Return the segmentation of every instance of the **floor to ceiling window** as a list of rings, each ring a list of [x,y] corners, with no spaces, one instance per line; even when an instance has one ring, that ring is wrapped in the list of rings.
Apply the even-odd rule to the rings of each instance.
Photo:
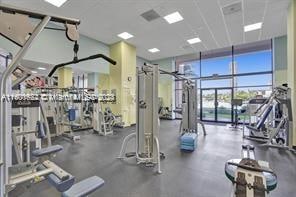
[[[231,103],[233,98],[237,98],[242,99],[244,103],[255,96],[258,95],[268,96],[272,89],[273,74],[272,69],[272,47],[271,40],[268,40],[255,43],[241,45],[200,53],[198,58],[190,61],[184,61],[176,64],[176,70],[188,77],[198,81],[199,114],[201,120],[207,121],[226,122],[233,122],[233,107]],[[182,81],[176,81],[176,107],[181,107],[182,89]]]

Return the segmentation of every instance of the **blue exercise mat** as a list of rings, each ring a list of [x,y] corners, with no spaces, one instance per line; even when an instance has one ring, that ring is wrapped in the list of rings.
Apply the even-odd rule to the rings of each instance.
[[[195,133],[186,133],[182,135],[180,141],[180,149],[183,150],[187,150],[191,151],[195,150],[195,149],[197,146],[197,134]]]

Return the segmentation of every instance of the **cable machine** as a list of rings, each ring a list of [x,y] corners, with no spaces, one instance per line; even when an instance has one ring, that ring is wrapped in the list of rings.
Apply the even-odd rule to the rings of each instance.
[[[146,63],[137,69],[137,84],[136,93],[137,97],[136,102],[136,132],[129,135],[125,137],[122,145],[120,153],[118,158],[123,160],[129,157],[136,157],[137,161],[137,164],[153,165],[157,165],[157,173],[161,174],[160,162],[161,156],[159,144],[159,126],[158,103],[158,87],[159,69],[158,65],[151,65]],[[133,139],[135,139],[135,153],[125,153],[128,142]]]
[[[20,47],[19,51],[12,59],[10,63],[6,65],[0,65],[0,96],[1,100],[0,105],[0,197],[8,196],[9,191],[15,188],[18,184],[29,181],[35,183],[46,178],[50,179],[50,183],[56,187],[58,191],[63,192],[64,196],[72,195],[76,196],[78,192],[83,195],[89,194],[99,188],[104,184],[104,180],[96,176],[86,179],[81,182],[74,184],[75,177],[64,171],[52,162],[49,161],[50,156],[62,150],[61,146],[57,145],[39,149],[32,152],[33,156],[38,158],[37,164],[32,164],[24,166],[12,166],[12,145],[11,102],[3,98],[11,93],[12,85],[10,78],[29,49],[37,37],[46,27],[50,21],[63,24],[65,27],[66,37],[71,41],[75,42],[74,49],[74,58],[72,61],[56,65],[50,73],[51,77],[57,69],[70,64],[74,64],[91,59],[102,58],[115,65],[115,61],[101,54],[92,55],[86,58],[78,59],[77,54],[79,48],[77,42],[79,38],[79,33],[77,27],[81,22],[76,19],[72,19],[64,17],[51,15],[18,8],[1,4],[0,7],[0,34]],[[37,19],[41,21],[35,26],[31,25],[30,18]]]
[[[169,72],[162,70],[160,70],[162,74],[166,74],[171,75],[177,79],[182,81],[183,82],[182,91],[182,108],[180,109],[174,110],[175,113],[180,113],[178,114],[182,115],[182,120],[180,124],[179,132],[181,137],[180,140],[180,149],[182,150],[189,151],[193,151],[197,147],[198,125],[199,124],[201,125],[203,132],[204,137],[206,134],[205,126],[204,126],[203,122],[199,121],[197,115],[198,107],[197,102],[198,104],[197,91],[197,85],[196,80],[192,80],[188,78],[181,76],[176,72]]]

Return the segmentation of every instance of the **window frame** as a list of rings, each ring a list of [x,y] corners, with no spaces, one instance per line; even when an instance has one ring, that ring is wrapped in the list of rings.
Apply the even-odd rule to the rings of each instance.
[[[231,74],[224,75],[210,76],[201,76],[190,78],[195,80],[199,80],[199,86],[197,87],[197,91],[199,95],[199,106],[201,106],[200,102],[201,102],[201,89],[225,88],[229,88],[229,87],[233,89],[233,93],[232,97],[234,97],[235,89],[245,88],[270,87],[271,91],[274,84],[274,69],[273,71],[274,66],[273,53],[274,49],[272,43],[272,39],[269,40],[261,41],[249,44],[245,44],[237,46],[231,46],[231,61],[233,66],[234,64],[235,60],[235,56],[240,55],[259,52],[264,51],[270,51],[270,55],[271,61],[270,70],[255,72],[246,72],[233,74],[234,70],[232,66]],[[264,75],[265,74],[271,74],[271,84],[250,85],[240,86],[235,86],[234,81],[235,77],[248,76]],[[208,88],[206,87],[202,87],[202,81],[206,80],[219,79],[225,79],[225,78],[229,79],[230,78],[232,82],[232,86],[220,87],[212,87]],[[208,52],[199,52],[199,55],[195,55],[195,58],[193,58],[177,62],[176,60],[175,65],[176,70],[178,71],[181,64],[188,64],[191,62],[199,62],[199,74],[202,75],[202,67],[203,53],[210,53]],[[226,47],[224,52],[225,56],[222,56],[223,52],[223,49],[218,49],[220,56],[218,54],[216,57],[228,57],[229,53],[229,47]],[[177,97],[177,92],[181,92],[182,89],[175,89],[175,97]],[[244,45],[251,45],[251,50]],[[177,107],[177,101],[175,98],[175,104]],[[253,50],[257,48],[259,50]],[[200,107],[198,110],[201,111]],[[215,59],[215,54],[213,56]],[[258,46],[256,46],[257,44],[258,42]],[[235,49],[238,48],[238,50]]]

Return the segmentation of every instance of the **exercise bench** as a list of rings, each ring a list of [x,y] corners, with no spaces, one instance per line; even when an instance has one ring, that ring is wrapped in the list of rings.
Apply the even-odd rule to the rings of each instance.
[[[54,163],[48,160],[45,160],[39,165],[37,169],[40,170],[50,169],[51,173],[50,174],[46,176],[49,183],[54,187],[60,192],[62,193],[62,197],[85,197],[100,188],[105,184],[104,180],[97,176],[93,176],[79,182],[75,184],[75,177],[69,173],[62,169]],[[36,157],[39,158],[53,154],[62,150],[63,150],[63,147],[59,145],[53,145],[55,146],[50,146],[42,149],[34,150],[32,154]]]
[[[39,149],[32,151],[32,154],[33,156],[38,158],[44,156],[51,155],[49,154],[54,154],[64,149],[63,148],[61,145],[52,145],[54,146],[49,146],[45,148]]]
[[[62,193],[62,197],[85,197],[103,186],[105,182],[104,181],[104,180],[97,176],[92,176],[75,184],[68,190]]]

